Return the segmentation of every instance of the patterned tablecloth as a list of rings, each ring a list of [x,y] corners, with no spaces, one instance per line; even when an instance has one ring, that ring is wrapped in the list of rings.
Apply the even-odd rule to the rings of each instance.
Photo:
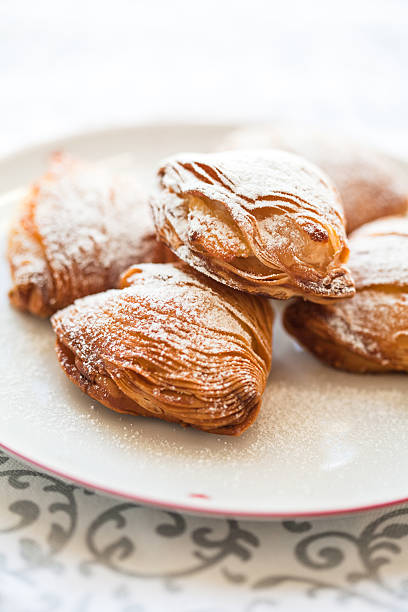
[[[0,610],[22,612],[74,611],[79,612],[267,612],[275,610],[302,611],[343,609],[352,612],[378,609],[403,611],[408,609],[408,506],[400,506],[344,518],[274,522],[253,522],[193,517],[144,507],[125,501],[106,498],[27,467],[1,453],[0,458]]]
[[[237,1],[207,0],[204,4],[186,1],[73,0],[1,0],[0,5],[0,153],[66,133],[107,125],[157,120],[234,122],[284,117],[332,123],[363,133],[387,148],[407,154],[408,62],[408,3],[403,0],[345,0],[339,1],[265,0]],[[79,612],[239,612],[361,610],[408,610],[408,505],[340,518],[261,523],[193,517],[145,508],[121,500],[105,498],[36,471],[0,454],[0,612],[74,611]]]

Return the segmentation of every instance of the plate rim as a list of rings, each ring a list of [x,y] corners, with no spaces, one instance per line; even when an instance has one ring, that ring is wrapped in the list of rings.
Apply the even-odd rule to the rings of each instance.
[[[69,141],[115,132],[126,132],[130,130],[147,129],[173,129],[177,128],[186,129],[218,129],[216,128],[232,129],[250,126],[258,126],[258,122],[245,121],[241,123],[237,121],[228,122],[226,121],[206,121],[200,122],[176,120],[172,121],[160,120],[155,121],[127,122],[118,122],[104,123],[94,126],[90,129],[77,129],[66,132],[62,131],[53,138],[49,138],[39,139],[24,146],[17,146],[9,151],[0,154],[0,164],[11,161],[15,158],[23,154],[29,154],[34,153],[37,149],[45,147],[53,147]]]
[[[277,520],[331,517],[349,515],[385,508],[408,502],[408,496],[396,500],[381,502],[358,506],[328,510],[289,512],[274,512],[264,511],[260,512],[248,511],[234,511],[230,509],[210,508],[193,504],[179,503],[127,493],[116,489],[95,484],[48,466],[39,461],[29,458],[0,441],[0,448],[10,455],[53,476],[78,485],[84,488],[107,496],[129,501],[158,509],[176,511],[193,515],[206,516],[216,518],[235,518],[249,520]]]
[[[312,518],[341,516],[380,509],[408,502],[408,496],[390,500],[373,502],[356,506],[327,509],[305,510],[282,512],[264,511],[245,511],[237,509],[209,508],[196,502],[186,503],[170,502],[160,498],[134,494],[90,482],[27,456],[22,452],[11,447],[0,440],[0,448],[9,455],[27,464],[53,476],[105,495],[120,499],[124,499],[150,507],[215,518],[238,518],[250,520],[277,520],[281,519]],[[103,125],[87,130],[79,130],[59,135],[55,138],[40,140],[36,143],[15,149],[8,153],[0,155],[0,164],[18,162],[18,158],[25,155],[30,156],[44,148],[67,147],[75,140],[85,140],[93,137],[132,130],[166,129],[215,129],[219,128],[230,129],[245,125],[251,125],[251,121],[240,124],[236,122],[202,122],[153,121],[136,123],[123,123]],[[404,158],[398,158],[404,164],[408,163]]]

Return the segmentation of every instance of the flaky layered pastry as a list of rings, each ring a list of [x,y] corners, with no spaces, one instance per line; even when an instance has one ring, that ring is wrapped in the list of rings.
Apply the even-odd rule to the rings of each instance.
[[[346,137],[332,130],[325,132],[306,125],[282,123],[238,129],[228,135],[220,145],[220,150],[233,149],[280,148],[303,156],[321,167],[331,178],[339,191],[343,204],[346,221],[347,232],[351,232],[358,227],[377,218],[389,215],[405,214],[408,207],[408,180],[406,170],[395,160],[361,143]]]
[[[408,217],[389,217],[363,226],[352,235],[350,242],[351,251],[350,268],[355,279],[357,292],[353,299],[327,304],[313,304],[297,300],[287,307],[284,316],[284,323],[287,330],[307,348],[320,358],[335,367],[354,372],[408,371]]]
[[[295,155],[277,150],[264,151],[230,152],[215,154],[180,154],[164,161],[158,173],[158,188],[151,198],[154,219],[158,235],[178,257],[205,274],[234,288],[248,292],[283,299],[298,295],[317,301],[354,295],[353,283],[345,264],[348,254],[341,203],[329,180],[315,166]]]
[[[130,268],[121,279],[121,288],[83,298],[52,316],[52,324],[57,336],[57,354],[61,365],[68,377],[86,393],[106,406],[119,412],[158,418],[218,434],[239,435],[248,428],[257,416],[271,363],[271,345],[273,313],[267,300],[229,289],[198,273],[181,262],[174,264],[147,264]]]
[[[166,247],[156,241],[145,200],[134,181],[124,176],[116,176],[101,166],[78,161],[66,155],[54,154],[49,172],[31,188],[9,233],[8,255],[13,283],[9,296],[13,305],[20,309],[44,317],[71,303],[77,298],[116,286],[120,275],[129,265],[142,261],[170,261],[175,259]]]

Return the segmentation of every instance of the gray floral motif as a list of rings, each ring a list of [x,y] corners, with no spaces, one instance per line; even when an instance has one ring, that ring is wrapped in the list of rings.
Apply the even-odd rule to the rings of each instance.
[[[0,478],[6,479],[10,487],[16,491],[29,490],[35,480],[41,484],[41,488],[44,493],[51,494],[51,501],[48,507],[48,512],[56,518],[51,524],[46,539],[47,548],[45,549],[34,538],[20,537],[20,555],[25,565],[16,572],[21,576],[33,569],[41,567],[48,567],[60,572],[62,565],[56,562],[55,558],[67,544],[73,536],[77,523],[77,507],[74,492],[77,487],[63,482],[51,476],[22,467],[18,469],[4,469],[9,459],[1,451],[0,458]],[[0,535],[21,530],[32,525],[39,519],[41,512],[40,506],[35,501],[28,499],[22,499],[11,503],[8,507],[9,513],[17,518],[15,523],[0,528]],[[3,558],[3,571],[5,569]]]
[[[200,527],[192,530],[189,537],[194,547],[191,554],[192,562],[189,566],[174,570],[148,573],[141,571],[137,571],[123,563],[136,551],[136,544],[129,532],[102,546],[97,543],[99,532],[106,528],[107,523],[113,522],[118,530],[124,530],[127,525],[127,515],[138,510],[140,506],[130,503],[123,503],[110,508],[95,519],[90,526],[87,534],[86,541],[89,550],[93,558],[82,565],[82,571],[89,572],[91,565],[101,565],[123,575],[147,579],[154,578],[163,579],[169,588],[175,588],[174,580],[202,572],[221,564],[229,558],[234,557],[247,562],[252,556],[252,548],[259,547],[259,540],[253,533],[240,527],[237,521],[232,520],[224,521],[228,531],[224,537],[214,536],[214,529],[209,527]],[[186,533],[187,529],[186,519],[177,513],[165,512],[169,520],[158,525],[155,529],[156,534],[166,538],[176,538]],[[221,568],[225,578],[231,582],[242,582],[245,578],[240,574],[234,574],[225,568]]]
[[[356,549],[360,563],[359,570],[348,571],[350,564],[345,562],[345,585],[335,584],[320,578],[280,574],[269,575],[258,580],[253,584],[254,589],[274,588],[286,582],[301,583],[306,586],[306,594],[311,597],[324,590],[334,590],[342,601],[354,598],[363,599],[366,603],[392,610],[406,610],[407,606],[401,603],[408,600],[408,590],[406,581],[403,581],[399,588],[391,587],[381,575],[380,569],[390,561],[390,556],[400,554],[401,547],[396,541],[408,536],[408,524],[394,521],[396,519],[408,515],[408,509],[402,508],[385,514],[368,524],[357,536],[345,531],[324,531],[307,536],[300,540],[295,547],[295,558],[305,568],[317,571],[328,570],[339,567],[347,560],[348,556],[340,544],[334,545],[333,541],[337,540],[345,544],[350,544]],[[384,594],[392,596],[393,602],[389,602],[370,597],[352,587],[364,581],[374,583]],[[312,523],[291,521],[283,523],[284,528],[293,533],[302,533],[312,529]]]
[[[306,531],[308,531],[312,528],[312,524],[308,521],[283,521],[282,524],[285,529],[290,532],[295,533],[302,533]]]
[[[339,523],[333,522],[336,528],[327,527],[328,523],[295,520],[259,526],[252,523],[249,528],[233,520],[194,519],[174,512],[151,510],[129,502],[118,503],[17,464],[0,451],[0,481],[6,482],[8,489],[0,519],[0,537],[14,542],[13,555],[4,546],[0,555],[1,586],[8,580],[10,595],[18,584],[22,593],[32,593],[38,603],[36,610],[65,609],[64,594],[35,578],[34,570],[41,569],[55,580],[66,580],[67,572],[59,578],[57,572],[63,571],[68,543],[83,545],[81,565],[70,568],[84,584],[83,591],[78,593],[72,608],[81,612],[93,612],[100,607],[100,597],[93,587],[100,578],[97,567],[110,571],[105,600],[109,598],[111,609],[120,612],[151,612],[149,604],[143,601],[134,587],[138,580],[161,582],[165,598],[167,589],[175,595],[182,589],[185,593],[194,586],[193,577],[215,577],[236,593],[238,588],[246,595],[239,612],[264,612],[279,606],[287,596],[286,585],[308,598],[330,596],[341,605],[359,601],[365,609],[382,609],[397,612],[405,612],[408,608],[408,581],[387,570],[393,560],[403,559],[408,547],[408,507],[383,513],[367,523],[356,533],[352,526],[339,528]],[[275,569],[264,574],[259,572],[259,561],[268,559],[266,543],[271,536],[273,547],[278,541],[282,527],[285,534],[285,544],[294,554],[288,570],[279,571],[279,561],[274,556]],[[85,532],[78,529],[78,504],[90,513]],[[0,608],[4,593],[0,590]],[[257,538],[263,532],[265,540]]]
[[[346,578],[348,583],[355,584],[365,580],[373,581],[387,591],[391,592],[402,599],[408,599],[408,593],[405,587],[400,591],[390,589],[380,575],[380,568],[390,562],[387,554],[395,555],[401,553],[401,546],[395,542],[408,535],[408,524],[394,521],[394,519],[408,515],[408,509],[400,509],[385,514],[368,524],[362,531],[359,536],[354,536],[349,533],[341,531],[329,531],[309,536],[298,543],[295,552],[297,558],[304,565],[312,569],[324,570],[336,567],[343,563],[346,557],[340,546],[324,546],[318,550],[317,556],[313,554],[312,547],[316,542],[320,543],[328,538],[332,538],[349,542],[355,546],[358,552],[362,570],[347,573]]]

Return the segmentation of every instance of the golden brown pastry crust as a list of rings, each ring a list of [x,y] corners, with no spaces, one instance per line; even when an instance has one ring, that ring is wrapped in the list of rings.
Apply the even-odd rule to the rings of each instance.
[[[350,267],[356,282],[356,295],[352,299],[324,305],[311,304],[296,299],[285,311],[284,322],[287,331],[320,358],[335,367],[354,372],[408,371],[408,217],[390,217],[364,226],[354,233],[350,241],[351,250]]]
[[[44,317],[73,302],[76,298],[116,286],[120,275],[129,265],[142,261],[171,261],[175,258],[166,247],[156,241],[151,224],[147,205],[137,185],[131,180],[123,176],[116,176],[100,167],[75,160],[67,155],[54,154],[49,172],[39,181],[33,185],[9,234],[8,255],[13,282],[9,295],[13,306]]]
[[[395,160],[369,147],[344,136],[331,130],[327,133],[306,125],[280,123],[255,127],[241,128],[231,133],[220,145],[220,150],[264,148],[280,148],[303,156],[318,165],[330,176],[340,193],[345,213],[347,231],[351,232],[358,227],[375,219],[390,215],[406,214],[408,207],[408,180],[406,170]]]
[[[158,418],[218,434],[239,435],[248,428],[257,416],[270,367],[273,312],[267,300],[231,290],[198,273],[181,262],[174,264],[146,264],[130,268],[122,277],[121,288],[83,298],[53,316],[51,321],[57,336],[57,355],[63,369],[69,378],[90,396],[116,411]]]
[[[354,286],[345,263],[348,253],[340,201],[330,182],[315,166],[289,152],[271,151],[231,152],[215,154],[180,154],[164,161],[159,171],[158,190],[150,197],[157,233],[178,257],[205,274],[232,287],[248,292],[283,299],[297,294],[319,302],[328,298],[348,297],[354,294]]]

